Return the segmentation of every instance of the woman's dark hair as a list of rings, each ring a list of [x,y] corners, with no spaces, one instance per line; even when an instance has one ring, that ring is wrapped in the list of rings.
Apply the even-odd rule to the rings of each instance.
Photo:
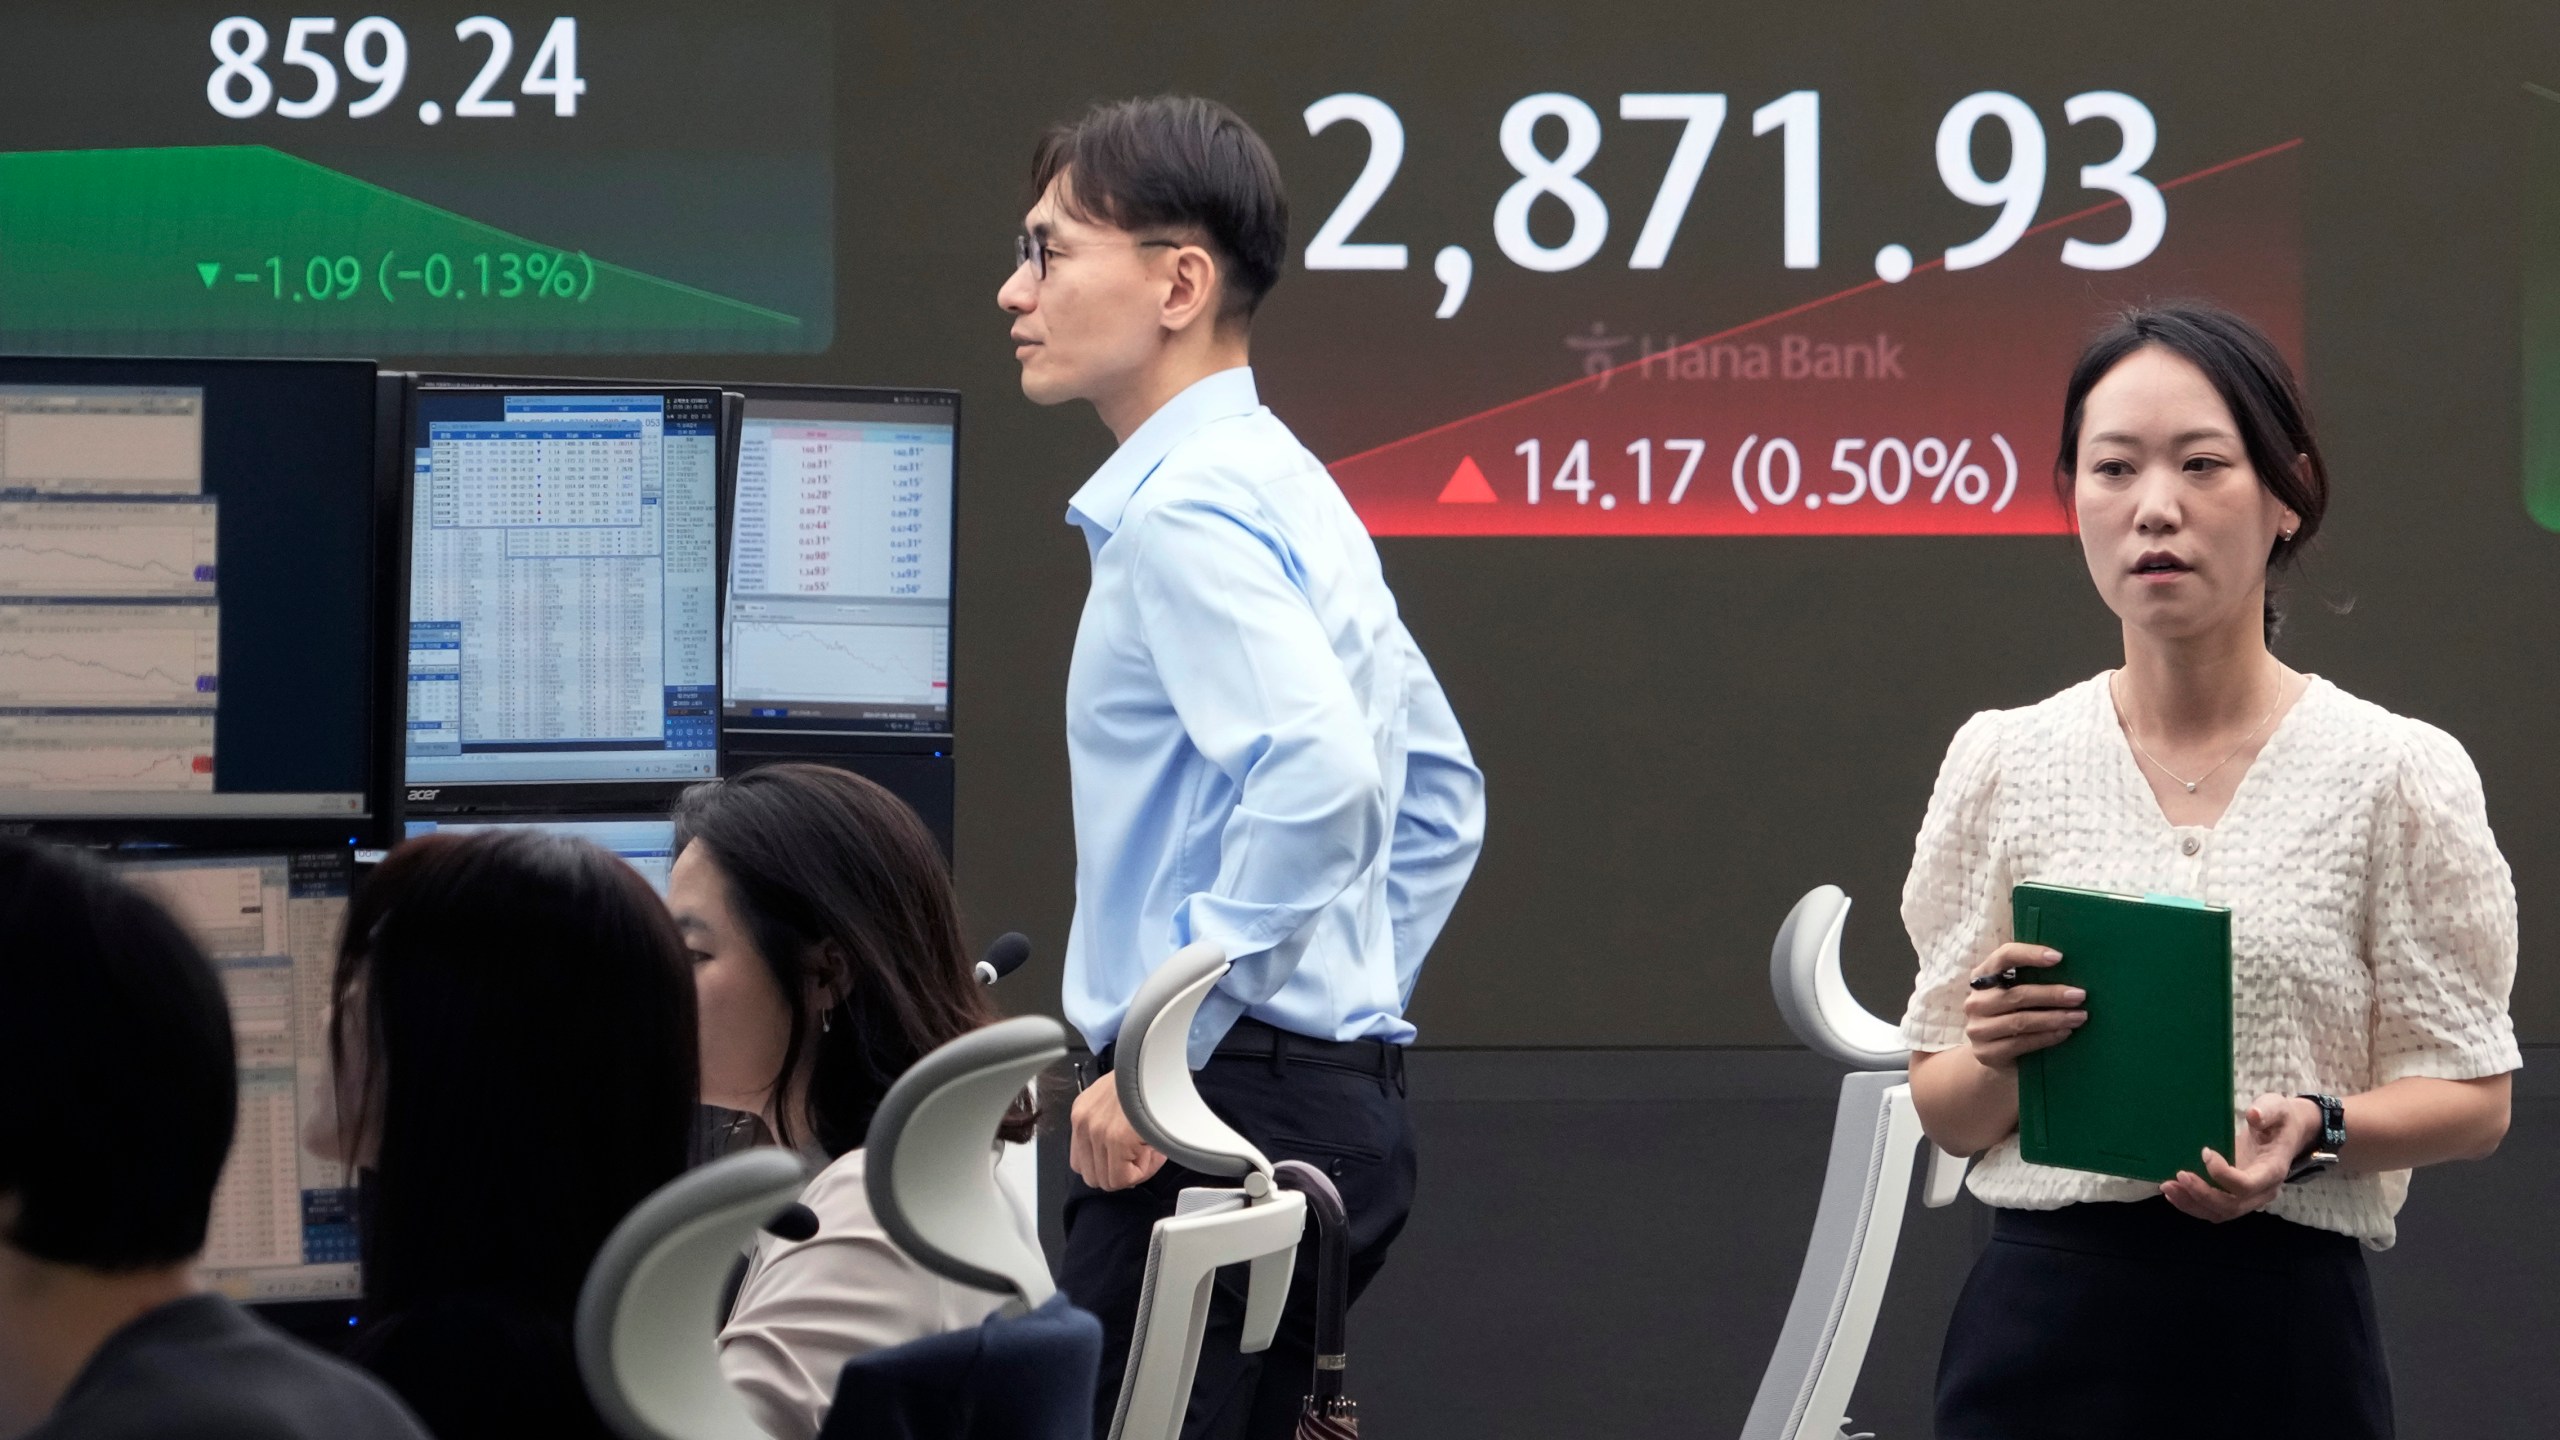
[[[2328,479],[2304,392],[2290,365],[2269,337],[2251,321],[2206,301],[2177,301],[2126,309],[2088,343],[2068,379],[2054,482],[2066,512],[2073,510],[2080,432],[2088,393],[2119,363],[2145,348],[2158,347],[2189,361],[2205,375],[2231,413],[2259,483],[2300,518],[2291,539],[2279,538],[2270,550],[2265,626],[2272,639],[2280,623],[2275,578],[2315,536],[2329,503]]]
[[[684,1169],[697,1101],[695,993],[689,953],[658,895],[625,863],[588,842],[537,832],[507,830],[420,838],[396,848],[350,905],[336,980],[331,1052],[344,1074],[351,1026],[361,1026],[366,1084],[360,1117],[343,1115],[349,1155],[360,1153],[359,1125],[378,1132],[379,1157],[368,1182],[361,1234],[368,1310],[386,1316],[430,1299],[470,1294],[508,1296],[567,1322],[591,1259],[629,1209]]]
[[[815,764],[784,762],[689,788],[674,809],[676,854],[704,845],[727,880],[728,898],[790,1008],[790,1033],[774,1086],[778,1094],[808,1055],[808,1102],[817,1143],[832,1157],[862,1146],[874,1111],[895,1079],[934,1048],[1000,1018],[966,953],[948,867],[932,834],[913,810],[877,784],[846,771]],[[1025,1140],[1034,1128],[1030,1108],[1020,1105],[1002,1128],[1006,1139]],[[819,1022],[811,1013],[812,992],[832,984],[840,995]],[[776,1105],[782,1144],[799,1145],[787,1107]]]
[[[200,948],[162,907],[87,855],[22,839],[0,837],[0,1192],[19,1203],[6,1243],[37,1259],[107,1272],[181,1263],[204,1248],[213,1196],[234,1134],[237,1078],[230,1011],[222,986]]]
[[[1262,138],[1230,108],[1205,98],[1165,95],[1096,105],[1078,120],[1051,128],[1033,155],[1032,190],[1037,196],[1063,175],[1060,200],[1068,215],[1127,231],[1170,230],[1198,234],[1223,262],[1223,313],[1249,317],[1279,278],[1288,248],[1288,209],[1277,163]]]

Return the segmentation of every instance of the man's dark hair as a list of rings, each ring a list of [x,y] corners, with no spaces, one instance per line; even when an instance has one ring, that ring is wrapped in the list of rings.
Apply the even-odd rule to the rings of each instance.
[[[215,1189],[233,1137],[237,1084],[231,1020],[223,988],[202,951],[166,910],[86,855],[21,839],[0,837],[0,1190],[20,1203],[6,1243],[38,1259],[109,1272],[180,1263],[203,1249]]]
[[[1001,1018],[966,953],[950,874],[934,836],[913,810],[876,782],[843,770],[812,763],[776,763],[687,789],[674,810],[676,854],[702,845],[726,879],[729,901],[789,1008],[790,1031],[774,1084],[779,1089],[813,1043],[807,1095],[816,1135],[795,1135],[787,1107],[777,1107],[782,1143],[797,1147],[813,1139],[832,1157],[861,1146],[877,1106],[894,1080],[930,1050]],[[809,996],[823,970],[840,974],[844,990],[820,1027],[810,1025]],[[1034,1118],[1019,1104],[1000,1130],[1008,1140],[1028,1139]]]
[[[2080,434],[2087,397],[2101,379],[2136,352],[2156,347],[2187,360],[2204,374],[2230,412],[2259,483],[2300,519],[2292,537],[2275,541],[2268,558],[2269,580],[2264,624],[2267,637],[2274,638],[2282,617],[2277,601],[2276,573],[2286,568],[2315,536],[2329,507],[2329,481],[2302,385],[2274,342],[2250,320],[2208,302],[2188,300],[2125,309],[2089,342],[2069,377],[2054,482],[2066,512],[2073,506]]]
[[[361,1126],[379,1136],[379,1155],[359,1203],[367,1308],[379,1318],[454,1297],[503,1296],[567,1327],[587,1268],[611,1230],[632,1207],[684,1169],[696,1111],[696,1009],[690,955],[658,895],[625,863],[586,841],[529,830],[426,836],[397,847],[351,904],[340,950],[331,1046],[344,1075],[352,1027],[361,1027],[365,1081]],[[362,1153],[357,1117],[341,1114],[347,1154]]]
[[[1032,180],[1035,197],[1063,176],[1059,200],[1069,216],[1133,232],[1166,231],[1197,238],[1220,259],[1223,284],[1221,315],[1249,317],[1278,279],[1288,248],[1287,202],[1276,161],[1259,135],[1226,105],[1196,97],[1166,95],[1098,104],[1077,120],[1049,130],[1035,152]]]

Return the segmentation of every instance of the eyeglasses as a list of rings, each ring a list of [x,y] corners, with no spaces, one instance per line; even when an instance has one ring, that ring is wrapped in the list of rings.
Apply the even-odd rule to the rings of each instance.
[[[1015,251],[1016,269],[1026,265],[1032,267],[1037,280],[1045,281],[1048,263],[1045,243],[1026,232],[1017,233]],[[1180,248],[1184,242],[1171,239],[1145,239],[1133,241],[1133,248]]]

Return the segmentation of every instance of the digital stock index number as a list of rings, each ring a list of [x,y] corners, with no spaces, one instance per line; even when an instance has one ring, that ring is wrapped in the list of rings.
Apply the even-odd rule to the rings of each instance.
[[[1437,235],[1375,233],[1408,154],[1404,117],[1377,94],[1331,93],[1301,112],[1310,138],[1354,126],[1368,137],[1364,164],[1315,229],[1303,256],[1309,272],[1404,271],[1428,252],[1440,322],[1382,329],[1368,352],[1345,359],[1359,445],[1328,468],[1375,535],[1731,535],[2052,534],[2070,528],[2060,498],[2034,473],[2071,360],[2109,312],[2154,294],[2204,295],[2239,306],[2297,352],[2300,332],[2300,137],[2265,136],[2182,175],[2152,174],[2163,131],[2152,105],[2125,88],[2100,88],[2034,103],[2003,89],[1978,89],[1921,108],[1902,153],[1958,203],[1891,212],[1861,184],[1893,147],[1857,146],[1859,169],[1825,179],[1824,96],[1811,88],[1735,101],[1724,93],[1631,91],[1614,96],[1614,122],[1591,99],[1550,89],[1511,101],[1488,137],[1513,174],[1481,185],[1482,210]],[[1513,312],[1465,327],[1481,249],[1462,237],[1489,225],[1489,255],[1533,277],[1612,269],[1665,282],[1564,287],[1542,300],[1533,281],[1498,292]],[[1604,145],[1640,126],[1677,127],[1674,147],[1649,192],[1605,194],[1592,175]],[[1875,249],[1827,295],[1772,281],[1826,267],[1826,191]],[[1737,144],[1775,147],[1769,163],[1720,193],[1715,156]],[[1746,226],[1715,241],[1721,264],[1672,260],[1685,226]],[[1375,394],[1412,394],[1440,412],[1392,416],[1382,444]],[[1569,329],[1520,351],[1530,313]],[[2069,153],[2097,157],[2069,172],[2053,158],[2064,133]],[[1785,268],[1736,265],[1735,254],[1763,254]],[[1484,364],[1481,344],[1511,346]],[[1878,186],[1905,198],[1926,186]]]
[[[1519,176],[1493,204],[1490,227],[1501,255],[1525,270],[1550,273],[1574,270],[1597,257],[1612,230],[1609,204],[1581,175],[1603,146],[1604,124],[1592,104],[1572,94],[1542,91],[1512,103],[1498,127],[1499,148]],[[1955,199],[1999,211],[1988,229],[1939,257],[1950,271],[1982,266],[2010,251],[2030,226],[2047,189],[2047,135],[2033,107],[2006,91],[1981,91],[1958,99],[1936,127],[1935,158],[1940,179]],[[2063,264],[2082,270],[2115,270],[2135,266],[2154,252],[2166,231],[2167,207],[2160,190],[2140,172],[2153,156],[2159,130],[2150,108],[2129,93],[2103,89],[2074,95],[2062,107],[2067,124],[2110,122],[2122,141],[2113,157],[2079,169],[2080,187],[2122,199],[2130,215],[2122,234],[2111,240],[2064,239],[2059,253]],[[1410,261],[1407,244],[1354,240],[1354,233],[1395,182],[1406,148],[1404,123],[1391,104],[1368,94],[1340,93],[1317,100],[1302,112],[1310,136],[1347,121],[1368,132],[1369,156],[1350,188],[1317,230],[1304,255],[1309,270],[1404,270]],[[1682,130],[1625,263],[1630,270],[1662,269],[1705,175],[1728,118],[1729,97],[1718,93],[1623,93],[1616,100],[1621,122],[1678,123]],[[1775,136],[1782,148],[1781,249],[1787,269],[1814,269],[1821,263],[1821,96],[1802,88],[1779,96],[1751,112],[1753,137]],[[1458,315],[1472,284],[1475,257],[1465,245],[1450,243],[1437,250],[1432,269],[1444,289],[1435,313],[1442,320]],[[1997,178],[1980,174],[1973,159],[1976,130],[1988,121],[2006,129],[2011,163]],[[1540,197],[1552,197],[1571,212],[1571,231],[1555,245],[1542,242],[1530,231],[1529,212]],[[1897,284],[1914,272],[1916,255],[1905,243],[1889,243],[1874,256],[1877,277]],[[1563,124],[1563,145],[1553,155],[1540,148],[1536,127],[1547,119]]]
[[[345,116],[363,120],[385,113],[397,102],[409,72],[410,37],[396,21],[377,15],[354,20],[340,36],[340,21],[330,16],[289,18],[273,73],[265,67],[274,38],[268,26],[256,18],[237,14],[214,24],[209,43],[216,64],[205,84],[206,101],[224,119],[247,120],[270,112],[287,119],[306,120],[329,114],[342,98],[340,67],[353,85],[345,87]],[[518,48],[513,28],[495,16],[477,15],[456,23],[454,43],[486,48],[474,77],[449,110],[456,119],[509,119],[517,114],[517,99],[497,97]],[[565,16],[553,19],[515,82],[519,96],[547,98],[556,117],[574,117],[588,84],[578,73],[578,21]],[[441,100],[428,97],[413,112],[420,124],[440,124],[448,112]],[[288,97],[278,77],[296,71],[307,91]]]

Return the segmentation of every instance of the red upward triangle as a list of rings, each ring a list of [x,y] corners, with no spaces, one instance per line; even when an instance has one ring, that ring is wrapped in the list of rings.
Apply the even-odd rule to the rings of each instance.
[[[1438,504],[1497,504],[1497,497],[1485,476],[1472,457],[1464,457],[1438,496]]]

